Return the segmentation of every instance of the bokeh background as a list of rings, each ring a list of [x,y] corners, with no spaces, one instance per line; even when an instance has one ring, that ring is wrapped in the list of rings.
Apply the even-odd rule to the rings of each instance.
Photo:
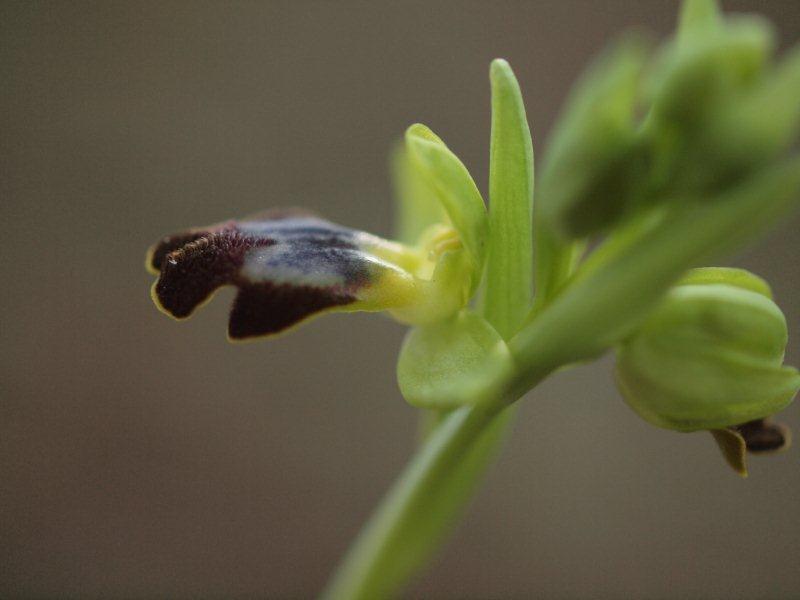
[[[278,341],[233,346],[224,337],[229,290],[187,323],[175,324],[155,310],[148,295],[151,278],[143,269],[144,249],[163,234],[276,205],[303,205],[351,226],[385,234],[391,231],[391,196],[386,166],[389,147],[411,122],[423,121],[441,134],[486,189],[489,128],[488,62],[497,55],[511,60],[523,88],[537,151],[541,150],[556,112],[583,64],[617,32],[637,25],[661,36],[671,30],[678,4],[661,0],[539,2],[183,2],[1,2],[0,7],[0,210],[2,216],[0,388],[0,598],[309,598],[315,594],[414,447],[416,415],[397,392],[393,367],[404,328],[376,315],[331,315]],[[446,550],[408,592],[409,598],[800,598],[800,448],[770,459],[752,459],[750,480],[740,480],[725,467],[709,435],[685,435],[654,429],[629,412],[614,390],[608,359],[554,377],[526,399],[514,434]],[[769,278],[790,323],[789,363],[800,364],[800,217],[732,260]],[[795,0],[725,2],[727,9],[761,11],[775,21],[785,47],[800,40],[800,4]],[[782,419],[800,431],[800,405],[794,405]]]

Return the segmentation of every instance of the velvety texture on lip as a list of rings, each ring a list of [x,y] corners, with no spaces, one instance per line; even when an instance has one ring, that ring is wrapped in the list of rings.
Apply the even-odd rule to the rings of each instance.
[[[153,297],[162,310],[176,318],[186,318],[222,285],[235,285],[239,290],[229,320],[229,336],[234,340],[277,333],[321,311],[353,303],[359,299],[359,290],[377,280],[385,266],[363,248],[367,234],[336,225],[305,211],[291,210],[272,210],[241,221],[230,221],[165,237],[149,251],[148,266],[160,276],[153,289]]]

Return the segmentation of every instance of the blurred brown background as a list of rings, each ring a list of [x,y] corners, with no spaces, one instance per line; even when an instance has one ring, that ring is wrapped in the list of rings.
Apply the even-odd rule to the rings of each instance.
[[[0,208],[3,224],[0,370],[0,598],[306,598],[314,595],[413,449],[416,416],[395,389],[394,363],[403,328],[379,316],[328,316],[279,341],[232,346],[224,338],[228,291],[187,323],[174,324],[154,309],[148,294],[151,278],[142,268],[145,248],[163,234],[276,205],[305,205],[343,223],[388,235],[392,208],[385,161],[390,145],[411,122],[424,121],[444,137],[486,189],[489,127],[488,62],[498,55],[509,59],[521,81],[538,151],[579,68],[615,33],[636,24],[661,35],[671,30],[677,5],[667,1],[617,0],[612,2],[78,3],[0,3]],[[417,598],[800,598],[800,447],[772,459],[752,460],[750,480],[742,481],[725,468],[709,436],[657,431],[634,416],[617,397],[607,360],[554,377],[528,398],[511,441],[445,552],[408,593]],[[800,364],[800,218],[796,218],[734,261],[769,278],[790,323],[789,363]],[[776,21],[785,46],[800,39],[800,5],[797,0],[725,3],[728,9],[759,10]],[[794,405],[783,419],[800,432],[800,405]]]

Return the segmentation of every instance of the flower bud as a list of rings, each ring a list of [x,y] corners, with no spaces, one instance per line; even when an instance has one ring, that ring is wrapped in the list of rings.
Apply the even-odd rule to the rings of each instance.
[[[707,185],[716,186],[732,181],[773,160],[793,144],[800,126],[800,103],[797,99],[800,95],[800,48],[797,48],[777,66],[769,71],[755,88],[734,96],[712,116],[697,137],[694,152],[710,159],[703,162],[705,170],[702,178]]]
[[[595,62],[573,90],[565,110],[560,116],[547,149],[538,198],[542,199],[539,208],[543,218],[561,233],[572,239],[607,229],[619,220],[628,207],[635,188],[642,180],[642,148],[637,138],[635,112],[640,75],[647,58],[646,48],[639,39],[629,38],[612,47]]]
[[[768,23],[754,16],[740,17],[734,19],[730,18],[705,31],[703,35],[679,36],[665,47],[648,82],[649,98],[652,102],[652,118],[687,132],[700,121],[705,119],[734,93],[752,86],[758,79],[774,47],[773,33]]]
[[[620,346],[617,353],[616,380],[625,400],[641,417],[655,425],[680,431],[689,431],[725,428],[770,416],[788,405],[800,386],[800,376],[796,370],[782,365],[787,336],[786,322],[780,310],[764,292],[763,282],[741,271],[719,270],[704,270],[672,289],[664,301],[633,335]]]
[[[794,140],[798,110],[794,99],[798,85],[794,61],[787,61],[778,70],[768,65],[775,41],[768,23],[752,16],[740,17],[710,22],[700,31],[679,31],[675,40],[665,48],[649,82],[649,98],[652,103],[645,130],[654,152],[652,180],[657,197],[670,198],[677,196],[704,197],[734,185],[756,169],[771,161]]]

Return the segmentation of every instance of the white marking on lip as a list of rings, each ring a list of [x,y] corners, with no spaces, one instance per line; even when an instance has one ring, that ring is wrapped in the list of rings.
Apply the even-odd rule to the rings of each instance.
[[[271,246],[258,248],[248,253],[245,258],[241,273],[246,278],[253,283],[259,283],[270,282],[278,284],[287,283],[300,286],[327,287],[344,286],[346,282],[343,275],[332,270],[330,265],[323,264],[321,260],[316,262],[304,261],[300,267],[293,264],[296,260],[297,248],[295,244],[279,242]]]

